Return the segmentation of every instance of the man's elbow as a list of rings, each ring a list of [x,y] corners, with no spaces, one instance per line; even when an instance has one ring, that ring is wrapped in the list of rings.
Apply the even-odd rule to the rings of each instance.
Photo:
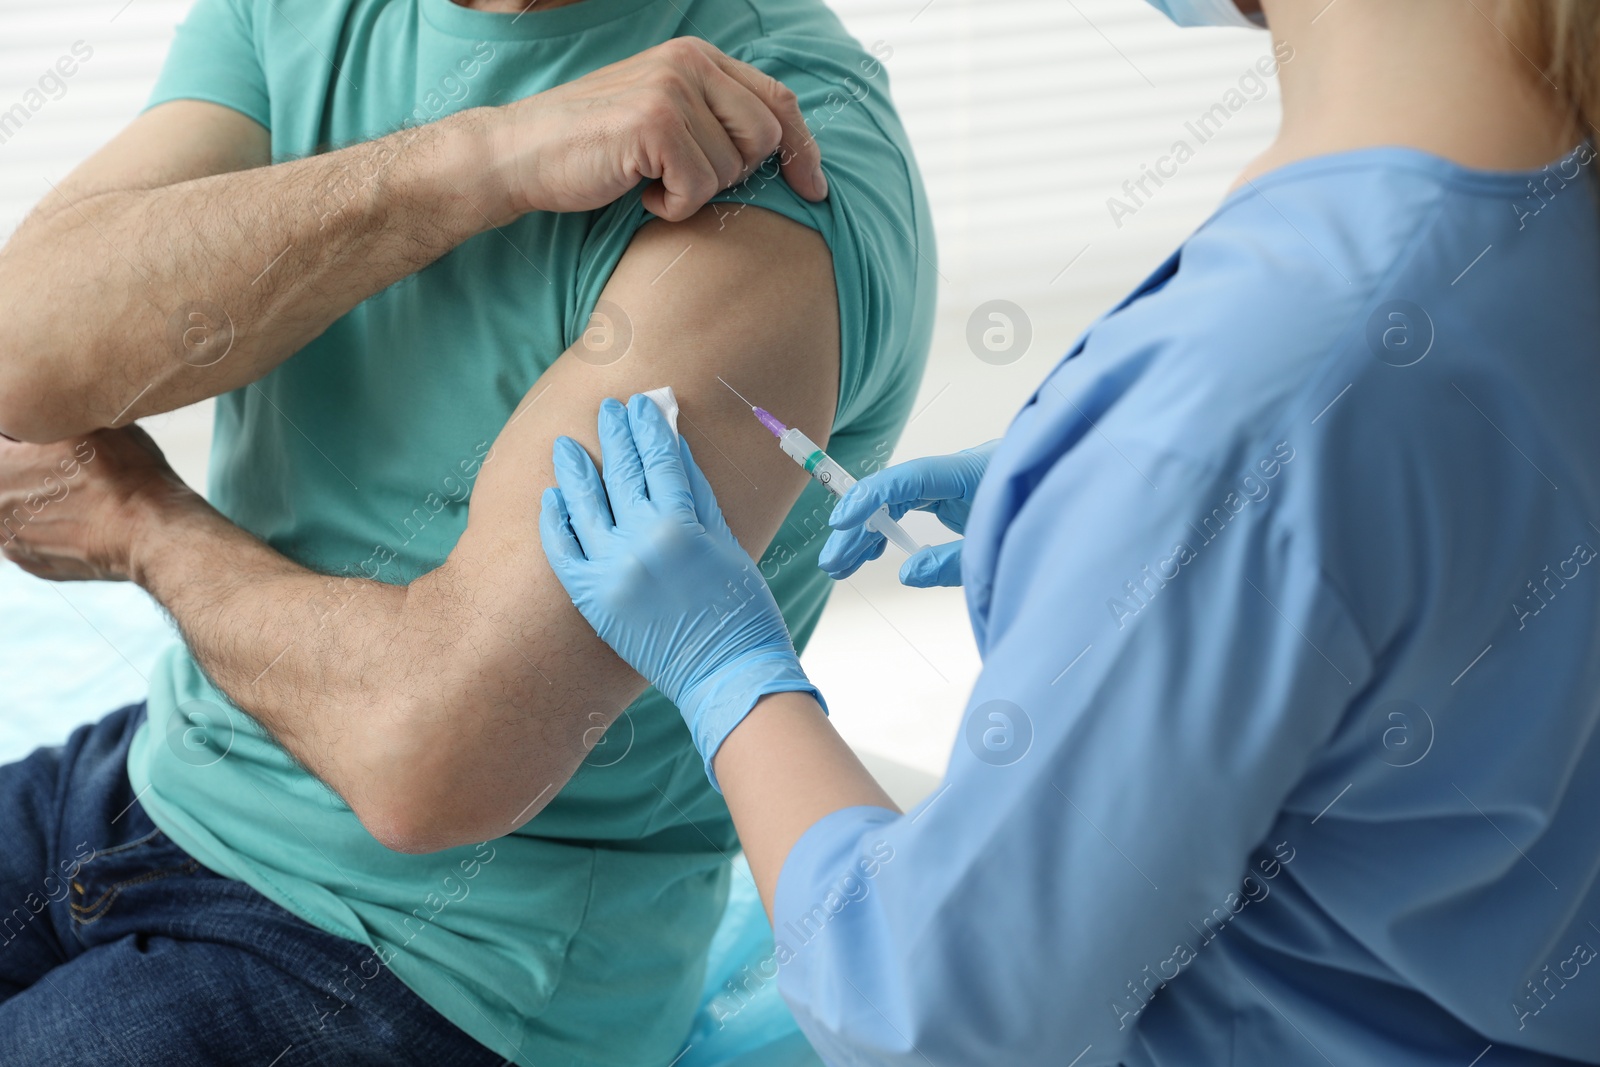
[[[453,797],[413,780],[411,790],[394,790],[388,795],[372,797],[352,805],[352,809],[367,831],[385,848],[403,854],[429,854],[504,836],[511,828],[502,822],[498,823]]]
[[[79,392],[56,380],[59,376],[35,360],[5,349],[12,348],[9,338],[0,339],[0,391],[0,433],[14,440],[31,443],[48,443],[101,428],[88,419],[74,416],[72,409]]]
[[[427,854],[503,837],[535,815],[556,793],[555,787],[522,797],[517,785],[536,780],[538,768],[530,768],[513,783],[491,781],[485,778],[483,754],[462,745],[460,735],[438,734],[440,722],[436,714],[424,717],[402,714],[395,717],[390,738],[369,744],[360,787],[346,794],[351,809],[369,833],[388,850],[408,854]]]
[[[389,851],[414,855],[430,854],[505,837],[517,827],[494,811],[487,812],[418,810],[416,804],[400,803],[375,810],[369,805],[355,812],[369,833]],[[548,796],[527,807],[529,819],[541,809]]]
[[[430,770],[397,768],[392,772],[392,781],[351,802],[352,810],[368,832],[388,850],[406,854],[428,854],[504,836],[510,827],[495,824],[471,797],[451,789],[448,781],[439,781]]]
[[[488,838],[466,836],[449,832],[452,828],[418,816],[403,805],[387,806],[375,810],[370,804],[356,809],[356,814],[368,832],[385,848],[394,852],[412,855],[430,854]]]

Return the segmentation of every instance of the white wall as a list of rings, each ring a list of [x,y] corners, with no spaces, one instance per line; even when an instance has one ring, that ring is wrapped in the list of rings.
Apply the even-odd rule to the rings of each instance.
[[[1229,94],[1269,47],[1265,34],[1236,30],[1176,30],[1138,0],[832,0],[857,37],[892,48],[886,67],[925,174],[939,240],[941,296],[933,356],[900,456],[948,450],[997,436],[1018,404],[1089,321],[1143,277],[1209,212],[1241,165],[1264,145],[1277,119],[1276,90],[1246,104],[1204,145],[1185,125]],[[0,110],[43,101],[14,132],[0,131],[0,237],[80,159],[111,137],[142,106],[185,0],[0,0]],[[838,591],[806,660],[851,742],[933,771],[941,770],[977,666],[959,591],[915,593],[896,586],[893,563],[884,561]],[[54,626],[81,631],[90,618],[54,592],[25,593],[16,573],[0,574],[0,688],[40,669],[33,654],[22,655],[20,634]],[[978,358],[967,343],[968,321],[981,303],[1005,299],[1021,308],[1033,336],[1026,352],[1001,366]],[[206,405],[147,421],[185,478],[203,485],[209,426]],[[1118,225],[1106,205],[1123,187],[1182,139],[1195,148],[1195,157],[1142,202]],[[78,40],[95,51],[60,91],[29,97],[41,77]],[[128,671],[102,639],[107,671]]]

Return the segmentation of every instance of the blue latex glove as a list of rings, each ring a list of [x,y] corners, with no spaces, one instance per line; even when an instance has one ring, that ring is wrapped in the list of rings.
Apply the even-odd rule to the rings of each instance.
[[[882,555],[887,540],[862,524],[881,506],[886,506],[896,521],[911,510],[929,511],[954,533],[963,533],[978,485],[999,442],[995,440],[954,454],[920,458],[891,466],[862,479],[844,495],[831,513],[830,524],[835,528],[819,555],[819,566],[835,579],[847,578],[863,564]],[[960,559],[962,540],[925,548],[910,556],[899,570],[902,584],[917,587],[961,585]]]
[[[728,528],[709,484],[658,408],[647,396],[634,395],[626,407],[611,398],[603,402],[598,416],[604,480],[581,445],[565,435],[554,442],[553,459],[559,488],[547,489],[541,499],[540,534],[546,557],[574,603],[602,639],[681,710],[714,786],[711,757],[763,694],[804,690],[823,700],[802,669],[782,615],[758,568]]]

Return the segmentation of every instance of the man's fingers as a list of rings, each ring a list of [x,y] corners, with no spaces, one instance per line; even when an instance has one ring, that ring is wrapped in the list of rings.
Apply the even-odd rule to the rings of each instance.
[[[710,113],[730,140],[740,158],[740,177],[746,176],[776,151],[784,136],[783,124],[766,100],[741,79],[730,75],[720,65],[711,64],[704,74],[703,87],[704,99]]]
[[[778,122],[781,134],[777,144],[760,155],[762,160],[774,150],[778,151],[781,172],[792,188],[806,199],[816,201],[827,197],[827,181],[822,169],[821,151],[801,112],[798,99],[792,90],[776,79],[755,67],[713,50],[712,58],[721,70],[756,96]]]
[[[729,57],[699,38],[681,38],[660,46],[660,55],[669,65],[670,103],[656,109],[646,122],[646,175],[659,178],[644,194],[645,209],[668,221],[684,221],[705,205],[715,194],[746,177],[776,151],[782,175],[796,192],[813,201],[827,196],[827,184],[821,168],[821,152],[803,118],[797,97],[787,86],[753,66]]]
[[[725,186],[718,179],[716,170],[687,126],[674,126],[671,130],[663,131],[658,166],[661,171],[659,181],[646,190],[642,199],[644,207],[655,215],[667,221],[682,221],[691,217]]]
[[[754,154],[755,150],[746,145],[743,130],[750,120],[750,113],[765,113],[765,109],[755,97],[714,68],[708,71],[702,106],[692,107],[685,117],[691,135],[713,169],[718,183],[718,191],[742,180],[773,150],[769,147],[765,153]],[[744,114],[726,115],[723,109],[727,103],[726,99],[719,99],[719,92],[724,98],[729,90],[742,94],[745,98]],[[713,91],[712,83],[717,83],[717,91]]]

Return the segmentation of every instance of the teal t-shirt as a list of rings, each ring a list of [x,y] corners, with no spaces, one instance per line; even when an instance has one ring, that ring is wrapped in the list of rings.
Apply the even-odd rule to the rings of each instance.
[[[653,691],[631,706],[556,800],[520,831],[491,843],[420,856],[391,853],[371,838],[339,797],[308,774],[209,682],[185,648],[172,647],[150,680],[149,719],[130,752],[129,776],[155,823],[209,867],[246,882],[307,921],[351,940],[350,996],[384,964],[439,1011],[497,1053],[526,1065],[666,1063],[677,1053],[697,1004],[707,944],[722,912],[735,833],[674,708]],[[719,199],[774,210],[819,231],[832,249],[839,299],[842,365],[831,453],[857,472],[882,464],[908,415],[930,340],[934,286],[933,239],[915,162],[886,92],[885,49],[864,50],[818,0],[592,0],[518,16],[469,10],[446,0],[199,0],[180,29],[151,102],[201,98],[239,110],[270,130],[273,160],[282,161],[377,137],[469,107],[508,102],[568,81],[678,35],[700,35],[795,88],[823,152],[832,195],[822,204],[805,203],[768,169]],[[225,515],[293,559],[327,573],[405,583],[440,565],[464,529],[472,485],[488,447],[538,376],[585,330],[598,295],[637,229],[648,220],[635,193],[598,212],[531,215],[479,236],[355,308],[262,381],[219,398],[209,495]],[[829,499],[810,486],[761,561],[798,640],[815,627],[828,582],[813,564],[826,528]],[[349,193],[333,187],[304,210],[335,215]],[[284,605],[316,626],[322,605]]]

